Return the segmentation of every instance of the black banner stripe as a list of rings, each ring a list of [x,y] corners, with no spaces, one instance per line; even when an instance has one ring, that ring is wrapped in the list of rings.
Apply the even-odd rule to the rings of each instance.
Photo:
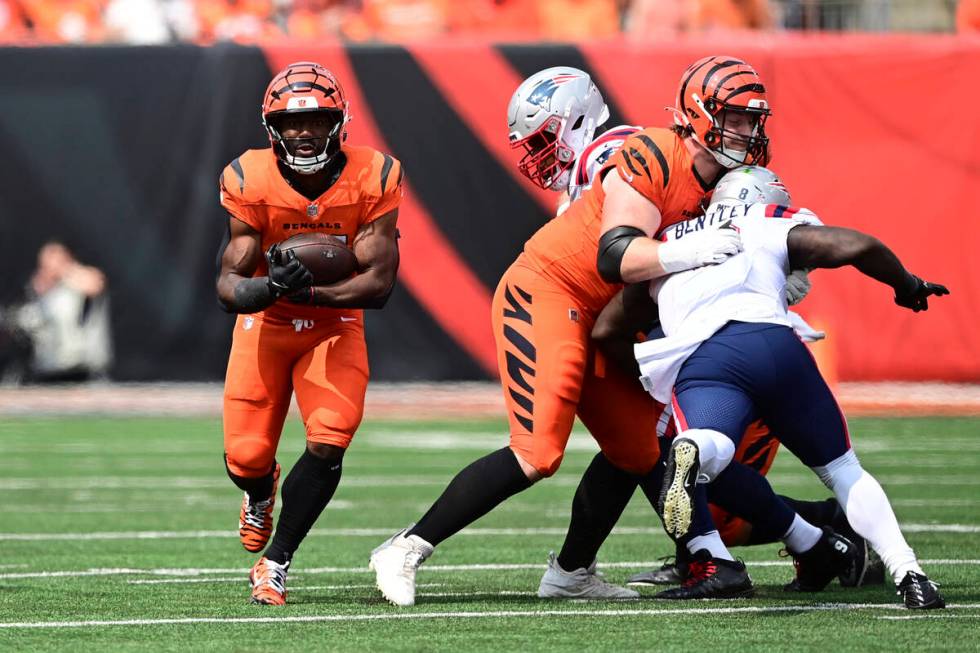
[[[451,380],[463,378],[470,380],[485,380],[487,375],[475,360],[455,342],[403,285],[397,283],[383,311],[365,311],[364,318],[370,369],[372,378],[391,380]],[[432,352],[440,352],[436,357]]]
[[[485,285],[493,289],[508,265],[520,253],[522,245],[551,216],[545,214],[538,204],[497,161],[453,110],[412,56],[402,46],[352,47],[347,51],[358,81],[384,138],[407,171],[412,188],[443,232]],[[500,139],[506,139],[506,106],[500,108]]]
[[[497,49],[501,54],[518,73],[525,78],[545,68],[556,66],[570,66],[587,72],[599,89],[608,107],[610,115],[604,127],[608,128],[628,124],[623,113],[613,99],[611,90],[607,90],[602,79],[589,66],[587,60],[578,48],[572,45],[555,45],[544,48],[534,45],[497,45]]]

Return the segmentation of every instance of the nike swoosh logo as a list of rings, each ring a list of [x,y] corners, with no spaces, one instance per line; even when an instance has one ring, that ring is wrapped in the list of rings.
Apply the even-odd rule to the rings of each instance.
[[[349,322],[356,321],[357,318],[353,317],[340,316],[340,320],[343,322]]]

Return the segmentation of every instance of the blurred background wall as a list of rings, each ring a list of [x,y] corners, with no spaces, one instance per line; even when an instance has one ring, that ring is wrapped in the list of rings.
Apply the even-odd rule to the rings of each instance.
[[[386,380],[481,379],[494,374],[488,303],[497,280],[532,233],[552,215],[554,199],[520,178],[506,141],[505,104],[522,77],[549,65],[572,65],[591,71],[609,101],[613,124],[668,125],[678,77],[691,61],[711,53],[747,58],[765,79],[772,106],[773,168],[784,177],[797,203],[817,211],[827,223],[869,230],[893,246],[914,272],[948,285],[954,294],[917,316],[894,308],[888,290],[850,271],[813,273],[814,290],[800,311],[829,335],[825,352],[843,380],[980,380],[980,276],[973,261],[980,234],[973,212],[980,187],[980,38],[968,33],[980,12],[973,2],[650,1],[364,0],[0,0],[0,114],[0,304],[9,311],[24,299],[40,246],[53,238],[66,244],[80,261],[103,271],[111,299],[114,354],[110,377],[120,380],[209,380],[222,378],[232,323],[214,301],[215,257],[226,219],[217,202],[217,174],[240,151],[268,143],[259,122],[259,99],[273,71],[294,60],[315,59],[335,70],[353,105],[350,141],[388,150],[403,161],[408,179],[400,223],[402,256],[399,287],[385,311],[370,314],[367,323],[373,377]]]

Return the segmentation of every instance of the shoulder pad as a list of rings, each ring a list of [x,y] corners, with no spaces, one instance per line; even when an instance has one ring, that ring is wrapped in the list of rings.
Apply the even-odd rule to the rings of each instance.
[[[223,191],[238,200],[250,203],[259,202],[264,198],[267,185],[267,162],[262,158],[271,154],[271,150],[248,150],[240,156],[231,161],[223,170],[220,180]]]

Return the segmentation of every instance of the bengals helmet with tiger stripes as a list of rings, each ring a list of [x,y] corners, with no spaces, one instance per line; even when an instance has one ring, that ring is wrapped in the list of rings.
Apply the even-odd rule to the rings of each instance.
[[[311,174],[323,169],[332,157],[336,155],[347,136],[346,125],[350,118],[347,101],[342,87],[333,74],[319,63],[303,61],[289,64],[272,79],[264,95],[262,106],[262,122],[269,135],[272,147],[277,156],[285,165],[302,174]],[[293,147],[299,143],[289,143],[285,141],[306,141],[310,139],[283,139],[278,121],[283,115],[314,112],[323,114],[333,123],[325,139],[313,139],[317,141],[324,140],[318,154],[308,157],[301,157],[294,154]],[[320,143],[314,143],[314,150]]]
[[[771,113],[766,96],[766,90],[758,74],[749,64],[737,58],[726,56],[709,56],[693,63],[682,76],[674,108],[675,122],[708,149],[719,163],[728,168],[749,164],[766,165],[770,159],[768,138],[765,132],[765,123]],[[743,113],[752,119],[753,130],[749,137],[726,128],[726,120],[734,112]],[[745,149],[737,149],[725,144],[725,138],[740,141]]]

